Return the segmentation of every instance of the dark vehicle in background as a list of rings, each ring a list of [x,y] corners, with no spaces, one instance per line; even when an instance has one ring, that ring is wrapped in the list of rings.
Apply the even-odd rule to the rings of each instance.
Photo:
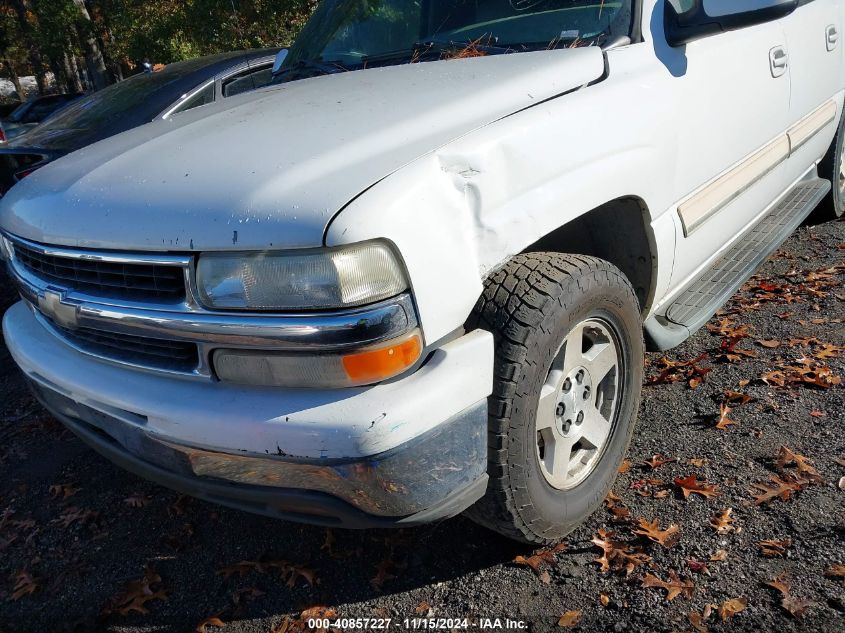
[[[225,53],[171,64],[158,72],[138,74],[124,81],[79,99],[40,125],[5,144],[0,145],[0,195],[4,194],[21,179],[56,159],[86,146],[157,119],[166,119],[192,109],[213,103],[218,100],[265,86],[271,81],[274,61],[279,49],[260,49]]]
[[[83,96],[82,94],[57,94],[36,97],[21,104],[7,116],[0,120],[0,142],[9,141],[36,126],[49,117],[69,104]]]

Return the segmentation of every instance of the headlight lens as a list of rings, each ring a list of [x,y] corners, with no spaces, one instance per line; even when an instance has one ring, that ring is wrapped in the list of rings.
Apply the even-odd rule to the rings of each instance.
[[[385,243],[375,241],[338,248],[252,254],[207,254],[200,257],[197,270],[197,282],[200,299],[206,306],[217,309],[282,310],[319,309],[353,307],[372,303],[397,295],[409,287],[404,271],[392,249]]]

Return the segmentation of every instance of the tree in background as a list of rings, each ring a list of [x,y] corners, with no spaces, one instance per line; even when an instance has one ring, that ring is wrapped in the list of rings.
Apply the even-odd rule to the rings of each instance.
[[[156,63],[167,63],[225,51],[288,45],[316,6],[315,0],[0,0],[0,76],[11,80],[22,97],[19,76],[35,75],[39,91],[73,91],[98,89],[135,72],[140,61],[147,58]]]

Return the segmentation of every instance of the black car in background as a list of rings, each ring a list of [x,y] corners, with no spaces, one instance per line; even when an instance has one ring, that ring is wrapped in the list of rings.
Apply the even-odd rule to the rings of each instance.
[[[187,110],[206,105],[222,99],[270,84],[274,61],[279,49],[261,49],[226,53],[174,63],[157,72],[143,73],[77,100],[38,126],[5,144],[0,145],[0,195],[4,194],[21,179],[56,159],[86,146],[157,119],[169,118]]]
[[[54,94],[35,97],[21,104],[7,116],[0,120],[0,142],[9,141],[39,124],[54,113],[82,96],[82,94]]]

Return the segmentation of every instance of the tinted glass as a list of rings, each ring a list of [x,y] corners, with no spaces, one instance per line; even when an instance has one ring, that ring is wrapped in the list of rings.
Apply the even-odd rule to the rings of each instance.
[[[194,108],[210,104],[215,101],[215,85],[212,83],[195,95],[186,101],[176,110],[171,114],[176,114],[190,110]]]
[[[223,96],[228,97],[247,92],[268,85],[272,79],[272,67],[269,66],[262,69],[249,71],[227,80],[223,84]]]
[[[163,71],[152,73],[142,73],[78,100],[50,120],[50,125],[54,127],[85,129],[101,127],[119,119],[128,112],[136,113],[141,109],[147,122],[156,117],[167,107],[167,103],[161,104],[159,99],[154,99],[157,93],[163,93],[170,103],[176,100],[182,92],[187,92],[203,81],[199,76],[192,85],[183,85],[185,80],[189,79],[198,71],[210,66],[214,59],[200,58],[167,66]],[[152,107],[144,107],[147,103]]]
[[[600,44],[608,39],[630,34],[632,26],[632,0],[324,0],[296,40],[285,63],[286,68],[305,60],[335,61],[350,65],[370,57],[414,48],[415,44],[432,40],[458,42],[478,41],[482,44],[513,48],[515,52],[578,44]]]

